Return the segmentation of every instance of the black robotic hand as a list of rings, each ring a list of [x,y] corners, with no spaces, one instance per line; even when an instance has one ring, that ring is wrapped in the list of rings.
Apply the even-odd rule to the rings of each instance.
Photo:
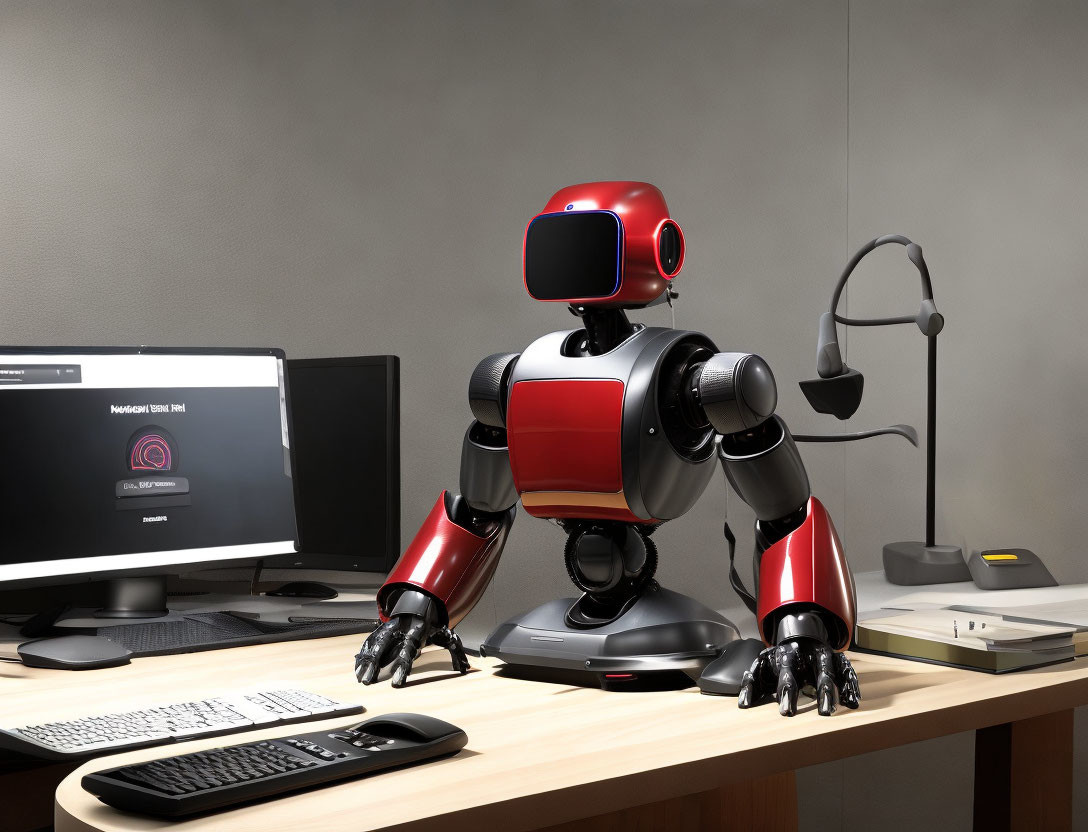
[[[825,628],[814,625],[812,615],[787,616],[777,627],[778,645],[763,650],[743,676],[738,698],[740,708],[748,708],[775,699],[783,716],[796,715],[799,694],[806,689],[811,689],[820,715],[829,716],[835,711],[836,699],[850,709],[858,708],[861,696],[858,678],[845,654],[835,652],[829,647]]]
[[[389,619],[369,635],[356,656],[355,671],[358,680],[367,686],[376,680],[382,668],[391,665],[391,685],[397,688],[405,685],[413,663],[425,644],[433,644],[446,649],[450,652],[453,668],[463,674],[468,672],[469,665],[460,637],[447,626],[438,624],[438,602],[423,593],[410,591],[402,593],[391,613]]]

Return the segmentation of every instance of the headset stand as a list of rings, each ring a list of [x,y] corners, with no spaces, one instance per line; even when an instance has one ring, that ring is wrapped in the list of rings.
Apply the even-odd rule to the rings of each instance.
[[[963,557],[962,549],[957,546],[935,544],[935,479],[936,377],[937,335],[929,335],[928,343],[927,392],[926,540],[889,543],[883,547],[883,565],[888,582],[898,585],[917,585],[969,581],[972,577]]]

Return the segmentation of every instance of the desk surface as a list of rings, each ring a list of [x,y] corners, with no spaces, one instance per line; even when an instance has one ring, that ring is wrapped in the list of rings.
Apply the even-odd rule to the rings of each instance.
[[[189,832],[231,829],[238,832],[370,830],[479,829],[527,830],[688,794],[846,756],[1049,713],[1088,703],[1088,659],[1000,677],[871,655],[853,655],[864,697],[860,711],[839,710],[830,718],[819,718],[810,702],[795,719],[782,718],[773,705],[740,712],[735,699],[703,696],[696,689],[656,693],[618,693],[501,678],[491,660],[472,658],[473,672],[462,678],[450,675],[445,652],[425,651],[407,689],[392,690],[387,681],[365,688],[355,683],[351,662],[359,637],[342,637],[137,660],[125,667],[76,673],[0,665],[0,708],[4,721],[18,724],[209,696],[242,686],[278,680],[367,706],[366,716],[298,726],[296,732],[335,727],[393,710],[429,713],[464,727],[469,737],[468,747],[457,757],[176,824],[120,813],[100,803],[79,786],[81,775],[98,768],[291,732],[283,728],[137,751],[92,761],[68,776],[57,791],[56,832],[174,829]]]

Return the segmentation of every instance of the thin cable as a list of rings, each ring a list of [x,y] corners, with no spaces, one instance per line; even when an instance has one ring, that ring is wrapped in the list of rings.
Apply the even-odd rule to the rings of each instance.
[[[791,434],[796,442],[821,443],[847,442],[870,438],[883,435],[898,435],[904,437],[917,448],[918,442],[917,431],[910,425],[899,424],[883,428],[849,433],[817,434]]]
[[[729,570],[729,580],[734,591],[752,614],[757,614],[757,599],[745,586],[735,566],[735,558],[736,540],[727,520],[723,523],[723,534],[728,544]]]
[[[850,246],[850,165],[851,133],[851,80],[850,76],[851,56],[851,0],[847,0],[846,5],[846,162],[845,180],[846,184],[846,229],[844,251],[849,256]],[[847,470],[847,449],[845,444],[842,449],[843,473],[842,491],[843,497],[843,527],[845,533],[848,529]],[[843,361],[848,360],[849,328],[844,332],[843,349]],[[847,293],[846,312],[849,316],[849,298]],[[843,788],[845,790],[844,778],[842,778]]]
[[[249,591],[250,596],[254,596],[258,595],[258,587],[264,564],[263,558],[256,563],[251,579]]]
[[[851,60],[851,0],[846,1],[846,98],[847,102],[846,125],[846,194],[847,236],[845,250],[849,254],[850,208],[850,118],[851,96],[850,68]],[[848,536],[848,508],[849,502],[847,498],[847,449],[845,444],[842,448],[843,460],[843,529]],[[840,761],[840,807],[847,805],[845,763]],[[846,338],[843,347],[843,357],[844,363],[848,355],[849,327],[844,334]],[[840,832],[846,827],[845,812],[840,811]],[[847,296],[846,312],[849,316],[849,300]]]

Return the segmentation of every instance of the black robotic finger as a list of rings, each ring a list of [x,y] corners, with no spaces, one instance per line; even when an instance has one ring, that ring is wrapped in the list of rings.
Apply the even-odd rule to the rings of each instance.
[[[835,661],[831,649],[825,645],[820,644],[813,648],[812,653],[813,671],[815,679],[815,695],[820,715],[829,716],[834,712],[836,703],[835,682]]]
[[[357,678],[364,684],[369,685],[375,681],[380,671],[390,660],[401,640],[402,636],[396,621],[392,620],[385,623],[366,640],[357,659],[356,670]]]
[[[765,648],[756,658],[749,669],[744,672],[740,689],[738,693],[738,704],[740,708],[748,708],[761,704],[768,699],[774,687],[769,682],[775,678],[773,670],[773,654],[777,648]]]
[[[373,683],[382,667],[387,664],[391,655],[400,641],[401,633],[398,624],[395,620],[390,620],[381,625],[367,637],[356,657],[355,671],[357,680],[366,685]]]
[[[862,697],[857,676],[849,660],[844,653],[836,653],[834,656],[836,680],[840,691],[840,700],[847,708],[857,709]]]
[[[800,690],[800,681],[798,677],[800,661],[799,648],[797,642],[789,642],[776,648],[776,655],[778,667],[778,683],[775,696],[779,706],[780,713],[785,716],[795,716],[797,709],[797,703]]]
[[[453,668],[462,674],[468,673],[470,667],[460,637],[447,626],[443,626],[431,636],[430,642],[449,651]]]
[[[395,688],[403,687],[411,670],[413,661],[419,654],[426,635],[427,623],[420,618],[415,618],[404,634],[400,649],[391,666],[392,674],[391,684]]]

